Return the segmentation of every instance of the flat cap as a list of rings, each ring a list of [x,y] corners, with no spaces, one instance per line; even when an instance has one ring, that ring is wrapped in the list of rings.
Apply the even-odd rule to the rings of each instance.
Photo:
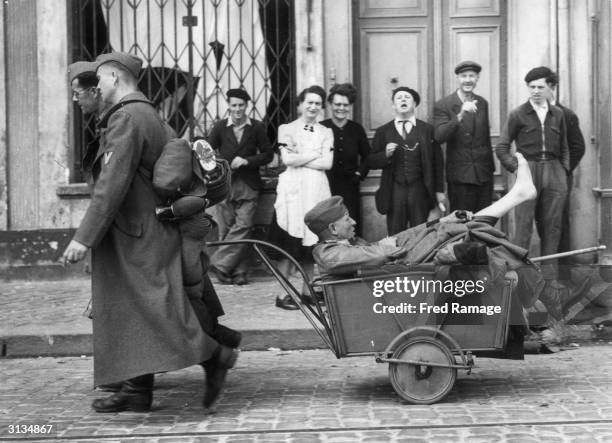
[[[394,89],[393,88],[392,95],[392,100],[396,94],[401,91],[403,91],[407,92],[411,94],[415,102],[415,106],[418,106],[420,102],[420,97],[419,93],[415,90],[405,86],[401,86]]]
[[[463,61],[456,65],[455,70],[454,69],[455,74],[458,74],[465,71],[473,71],[477,73],[480,73],[482,69],[481,65],[473,61],[465,60],[467,61]]]
[[[114,62],[119,64],[126,68],[135,78],[139,78],[138,77],[143,61],[139,58],[131,54],[126,53],[122,52],[112,52],[110,53],[100,54],[96,59],[96,69],[105,64],[110,62]]]
[[[328,228],[329,224],[336,222],[345,215],[348,211],[341,196],[333,196],[318,203],[305,214],[304,221],[308,228],[314,233],[318,235],[326,229]]]
[[[530,83],[532,81],[539,79],[544,78],[548,79],[554,77],[555,75],[551,69],[545,66],[541,66],[532,69],[527,73],[524,79],[526,83]]]
[[[82,74],[87,73],[93,73],[95,76],[97,66],[95,62],[81,61],[73,63],[68,66],[68,71],[70,82],[71,82],[77,77]]]
[[[235,89],[229,89],[227,92],[227,99],[231,98],[232,97],[244,100],[245,101],[250,101],[251,99],[250,95],[243,89],[237,88],[233,88]]]

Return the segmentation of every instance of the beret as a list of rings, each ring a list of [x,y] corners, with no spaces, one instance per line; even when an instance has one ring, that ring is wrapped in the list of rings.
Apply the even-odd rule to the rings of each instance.
[[[348,211],[344,204],[341,196],[333,196],[318,203],[305,214],[304,221],[308,228],[314,233],[318,235],[326,229],[328,228],[329,224],[336,222],[345,215]]]
[[[110,53],[100,54],[96,59],[96,69],[106,63],[113,62],[120,64],[124,67],[136,78],[138,77],[143,61],[139,58],[131,54],[126,53],[122,52],[112,52]]]
[[[84,61],[79,61],[74,63],[73,63],[68,66],[68,71],[70,82],[72,82],[75,78],[84,73],[91,73],[95,74],[97,66],[96,63]]]
[[[404,86],[399,86],[401,87],[395,88],[392,92],[392,100],[396,94],[401,91],[409,92],[412,96],[416,106],[418,106],[420,102],[420,96],[417,91],[408,87]]]
[[[463,61],[456,65],[455,70],[454,69],[455,74],[458,74],[465,71],[473,71],[477,73],[480,73],[482,69],[481,65],[473,61]]]
[[[250,101],[251,99],[250,95],[243,89],[235,88],[236,89],[231,89],[227,91],[227,99],[231,98],[232,97],[240,99],[247,101]]]
[[[544,66],[540,66],[532,69],[527,73],[524,79],[526,83],[530,83],[532,81],[543,78],[548,78],[554,75],[553,71],[549,68]]]

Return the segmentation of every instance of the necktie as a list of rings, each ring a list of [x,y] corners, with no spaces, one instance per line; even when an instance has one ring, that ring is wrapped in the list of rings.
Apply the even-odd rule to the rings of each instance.
[[[404,121],[402,121],[402,132],[401,137],[402,135],[403,140],[406,140],[410,131],[411,131],[412,127],[412,125],[410,121],[406,120]]]

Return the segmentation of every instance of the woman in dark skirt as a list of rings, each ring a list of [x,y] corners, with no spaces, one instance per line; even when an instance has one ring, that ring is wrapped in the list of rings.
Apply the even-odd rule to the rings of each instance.
[[[365,159],[369,153],[370,148],[364,127],[354,121],[349,119],[357,94],[355,87],[351,83],[336,84],[330,89],[328,100],[331,106],[332,115],[330,119],[324,120],[320,123],[332,129],[334,137],[334,156],[332,168],[327,173],[332,195],[339,195],[343,197],[344,204],[348,209],[350,217],[357,222],[356,233],[360,235],[361,220],[360,215],[360,200],[359,183],[368,175],[368,168],[365,163]]]

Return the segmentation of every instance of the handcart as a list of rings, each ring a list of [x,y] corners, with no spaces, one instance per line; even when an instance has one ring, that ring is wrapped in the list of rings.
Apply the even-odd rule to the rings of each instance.
[[[413,404],[432,404],[444,398],[453,387],[459,369],[464,370],[469,374],[474,366],[474,354],[485,353],[489,356],[504,353],[510,325],[512,281],[507,279],[488,291],[459,304],[463,306],[499,306],[498,312],[491,315],[475,315],[466,320],[466,316],[436,311],[437,301],[435,292],[424,291],[406,294],[404,282],[410,287],[410,281],[419,282],[424,287],[435,279],[434,264],[403,265],[396,272],[384,273],[379,270],[365,270],[352,278],[310,280],[298,262],[284,250],[267,242],[256,240],[208,242],[209,246],[250,243],[277,280],[294,301],[327,346],[338,358],[372,355],[377,363],[388,363],[390,383],[401,398]],[[322,303],[304,304],[300,296],[300,291],[278,269],[263,249],[273,249],[293,263],[306,283],[312,300],[322,300]],[[399,278],[401,285],[378,296],[374,295],[381,281],[397,282]],[[596,247],[574,252],[579,253],[595,251],[602,247]],[[548,256],[539,259],[555,258]]]

